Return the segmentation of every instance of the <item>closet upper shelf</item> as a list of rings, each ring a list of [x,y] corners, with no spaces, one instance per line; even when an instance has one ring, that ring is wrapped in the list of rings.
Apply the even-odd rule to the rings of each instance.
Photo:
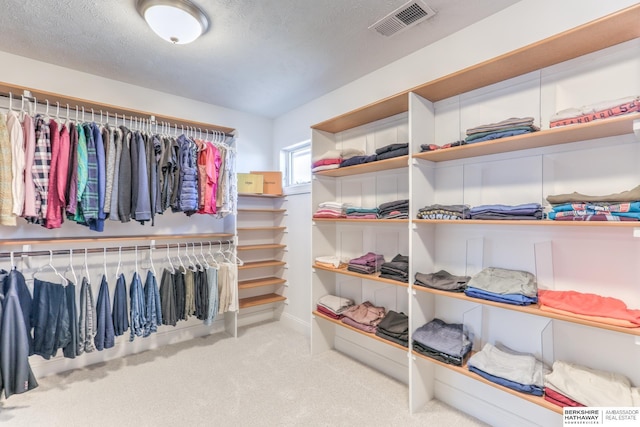
[[[139,235],[117,236],[93,237],[72,237],[62,238],[58,237],[36,238],[14,239],[4,239],[0,240],[0,246],[31,245],[56,243],[57,244],[92,243],[119,242],[129,242],[138,240],[142,241],[155,240],[175,240],[198,239],[204,240],[209,239],[230,239],[234,237],[234,234],[226,233],[220,233],[208,234],[204,233],[202,234],[188,234],[166,235]]]
[[[408,94],[412,92],[434,102],[489,85],[559,63],[627,41],[640,37],[640,4],[638,4],[526,46],[426,83],[312,126],[312,128],[332,133],[336,133],[408,111]]]
[[[240,197],[247,197],[268,198],[272,199],[277,198],[283,198],[286,196],[283,194],[279,195],[269,194],[246,193],[238,193],[239,198]]]
[[[314,176],[322,176],[341,177],[380,171],[404,168],[408,166],[408,161],[409,155],[397,157],[363,164],[341,168],[332,169],[316,172],[315,171]]]
[[[120,117],[124,115],[128,116],[143,117],[155,117],[156,122],[167,122],[173,125],[189,127],[201,129],[204,133],[205,129],[223,132],[226,134],[231,134],[236,130],[232,128],[208,123],[199,122],[132,109],[59,94],[55,93],[7,83],[0,82],[0,92],[5,94],[12,93],[15,101],[19,101],[24,91],[29,91],[40,103],[48,99],[50,108],[56,109],[59,102],[60,111],[65,111],[68,103],[70,110],[75,110],[76,105],[79,108],[84,107],[85,111],[85,115],[93,109],[95,114],[99,114],[102,109],[103,113],[108,111],[112,118],[117,113]]]
[[[503,226],[507,225],[526,226],[555,226],[562,227],[566,226],[573,227],[603,227],[626,228],[633,228],[640,227],[640,222],[636,221],[621,221],[617,222],[599,221],[576,221],[542,220],[483,220],[479,219],[473,220],[440,220],[418,219],[413,219],[411,223],[418,224],[444,224],[459,225],[463,224],[476,225],[496,225]]]
[[[443,149],[414,154],[413,158],[427,160],[436,162],[467,158],[485,155],[558,145],[580,141],[629,134],[633,134],[633,122],[640,119],[640,113],[633,113],[627,115],[594,121],[587,123],[563,126],[521,135]]]

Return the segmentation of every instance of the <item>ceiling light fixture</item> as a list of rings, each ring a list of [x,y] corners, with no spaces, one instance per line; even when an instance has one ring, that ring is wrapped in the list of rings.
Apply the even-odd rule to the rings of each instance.
[[[209,19],[203,10],[195,4],[188,0],[137,0],[136,4],[136,8],[140,14],[155,33],[165,40],[175,44],[184,44],[191,43],[208,30],[209,26]]]

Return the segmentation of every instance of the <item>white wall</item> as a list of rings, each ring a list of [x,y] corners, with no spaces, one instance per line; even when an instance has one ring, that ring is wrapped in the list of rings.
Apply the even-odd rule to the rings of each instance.
[[[456,71],[551,36],[638,3],[634,0],[618,0],[611,2],[603,2],[596,0],[524,0],[477,23],[310,102],[275,119],[273,136],[274,146],[273,154],[274,164],[279,160],[279,152],[284,147],[309,139],[312,133],[309,126]],[[300,299],[290,298],[286,311],[290,313],[304,313],[305,317],[301,320],[308,323],[311,306],[308,298]],[[305,271],[299,268],[289,274],[290,282],[310,284],[311,272],[311,261],[309,257]],[[311,218],[306,209],[290,209],[288,220],[311,228]],[[293,253],[306,250],[307,240],[291,239],[288,249]]]

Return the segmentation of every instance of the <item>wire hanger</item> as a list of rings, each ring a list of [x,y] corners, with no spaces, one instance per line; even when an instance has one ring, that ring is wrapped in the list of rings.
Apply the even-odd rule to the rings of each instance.
[[[85,248],[84,251],[84,265],[85,275],[88,284],[91,284],[90,276],[88,267],[87,252],[87,248]]]
[[[170,248],[170,244],[167,244],[166,247],[166,256],[168,263],[170,267],[170,272],[171,274],[175,274],[176,271],[172,261],[170,257],[169,248]]]
[[[105,246],[103,249],[103,261],[104,275],[106,279],[108,277],[107,264],[107,249]]]
[[[122,248],[123,247],[119,246],[118,251],[118,262],[116,270],[116,274],[115,275],[117,281],[119,274],[119,273],[121,266],[121,262]]]

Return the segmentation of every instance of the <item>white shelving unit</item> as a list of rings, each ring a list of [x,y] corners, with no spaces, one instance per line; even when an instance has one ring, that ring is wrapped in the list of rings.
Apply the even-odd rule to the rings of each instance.
[[[596,293],[621,299],[630,307],[640,307],[640,272],[636,268],[640,244],[637,238],[638,222],[607,223],[536,221],[431,221],[414,219],[419,208],[432,204],[513,204],[539,202],[548,208],[546,196],[576,191],[589,194],[607,194],[630,189],[640,184],[640,113],[549,130],[549,116],[560,109],[640,94],[640,4],[619,12],[313,126],[312,131],[312,156],[338,147],[360,148],[371,154],[378,147],[397,142],[410,142],[410,156],[314,174],[312,185],[313,211],[322,201],[337,200],[367,207],[402,198],[410,199],[410,221],[313,220],[312,256],[337,255],[353,258],[369,251],[383,254],[388,261],[397,254],[410,255],[410,276],[444,269],[454,274],[472,275],[489,266],[525,270],[535,273],[540,288]],[[533,353],[549,364],[559,359],[626,375],[636,385],[640,385],[640,328],[629,329],[542,311],[536,306],[520,307],[481,300],[340,270],[314,266],[311,281],[311,305],[327,293],[353,298],[358,304],[366,300],[409,315],[411,332],[434,318],[457,323],[474,323],[476,352],[487,342],[500,342],[517,350]],[[515,392],[487,381],[463,367],[449,366],[312,312],[311,352],[316,355],[332,347],[409,384],[409,410],[418,410],[435,397],[495,425],[561,425],[561,409],[540,398]],[[467,128],[512,117],[533,116],[540,132],[420,154],[420,144],[441,145],[461,139]]]
[[[241,322],[250,323],[279,316],[283,302],[286,301],[283,291],[287,285],[285,274],[286,263],[285,259],[286,247],[285,241],[286,227],[283,222],[287,211],[283,208],[285,200],[284,196],[259,195],[255,194],[239,194],[237,222],[238,244],[237,248],[239,257],[243,260],[244,265],[238,267],[239,279],[238,287]]]

